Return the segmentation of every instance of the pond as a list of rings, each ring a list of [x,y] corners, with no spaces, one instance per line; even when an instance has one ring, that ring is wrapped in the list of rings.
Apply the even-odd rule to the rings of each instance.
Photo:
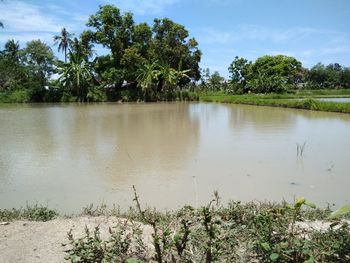
[[[9,105],[0,107],[0,208],[13,208],[35,203],[42,204],[66,213],[79,212],[83,206],[90,204],[116,204],[125,209],[132,204],[133,195],[132,185],[136,186],[142,203],[162,209],[174,209],[186,204],[198,206],[209,201],[215,189],[224,200],[292,201],[295,196],[304,196],[323,207],[328,204],[339,206],[349,201],[350,169],[350,115],[342,114],[242,105],[195,103],[111,104],[72,104]],[[297,156],[297,146],[305,143],[302,156]]]
[[[322,101],[331,102],[335,102],[346,103],[350,103],[350,98],[319,98],[318,100]]]

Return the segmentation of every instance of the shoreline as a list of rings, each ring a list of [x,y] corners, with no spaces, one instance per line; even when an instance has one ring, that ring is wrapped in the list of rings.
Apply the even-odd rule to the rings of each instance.
[[[193,261],[206,254],[215,252],[216,258],[208,262],[279,262],[275,259],[287,260],[291,255],[297,254],[300,258],[291,262],[304,262],[309,259],[315,259],[309,262],[337,262],[341,259],[350,259],[350,231],[349,208],[338,217],[328,209],[317,209],[314,204],[302,197],[296,199],[294,204],[283,203],[277,204],[252,202],[248,203],[232,202],[226,205],[221,205],[219,196],[214,193],[214,199],[205,206],[196,209],[188,206],[172,212],[159,212],[153,209],[142,209],[135,191],[135,207],[125,214],[110,213],[114,210],[84,210],[88,213],[70,217],[63,217],[44,207],[38,206],[21,210],[23,215],[37,215],[30,220],[21,218],[21,213],[15,213],[18,217],[3,224],[5,211],[0,209],[0,247],[3,262],[26,262],[30,263],[53,262],[101,262],[97,260],[103,258],[108,262],[161,262],[157,260],[161,254],[164,263],[169,258],[175,258],[176,262],[182,262],[186,259]]]
[[[290,108],[315,111],[332,112],[350,114],[350,103],[331,102],[321,101],[315,99],[316,97],[291,97],[285,96],[287,97],[280,96],[280,98],[272,96],[266,95],[267,96],[259,95],[233,95],[219,94],[200,94],[199,101],[206,102],[220,103],[239,104],[259,106],[265,106],[283,108]],[[299,98],[303,100],[293,100]],[[324,97],[318,97],[316,98],[326,98]]]

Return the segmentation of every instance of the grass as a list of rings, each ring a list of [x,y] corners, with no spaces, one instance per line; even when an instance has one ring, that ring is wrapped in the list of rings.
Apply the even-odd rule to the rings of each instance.
[[[350,226],[348,222],[337,219],[332,221],[331,228],[324,230],[304,229],[297,222],[312,220],[328,220],[331,213],[329,209],[317,209],[314,204],[303,198],[298,198],[294,204],[256,203],[230,202],[226,205],[222,205],[218,194],[214,193],[213,199],[205,206],[197,208],[186,206],[176,211],[164,213],[160,213],[153,209],[143,209],[135,189],[134,196],[135,206],[127,217],[127,221],[120,221],[110,232],[110,237],[104,240],[100,238],[99,228],[91,229],[86,228],[84,237],[76,238],[68,231],[68,241],[69,247],[66,251],[66,260],[73,262],[125,262],[129,263],[148,262],[243,262],[350,262]],[[87,210],[89,214],[112,213],[104,207],[98,209],[90,206]],[[151,230],[151,234],[147,234],[152,244],[145,243],[144,233],[145,225]]]
[[[12,92],[0,92],[0,103],[26,103],[30,102],[30,95],[28,91],[26,90],[16,90]]]
[[[251,202],[245,203],[231,201],[226,204],[222,204],[218,193],[214,192],[213,198],[207,205],[197,208],[186,206],[178,210],[170,212],[161,212],[148,208],[143,208],[135,188],[134,195],[135,206],[131,207],[129,211],[122,213],[115,207],[110,209],[105,205],[97,206],[89,205],[83,209],[83,215],[96,216],[104,215],[121,217],[125,218],[110,229],[110,235],[102,240],[99,227],[92,229],[86,227],[85,232],[77,238],[67,228],[68,236],[65,257],[69,262],[124,262],[128,263],[147,262],[207,262],[297,262],[350,262],[350,224],[343,218],[349,218],[350,209],[346,207],[341,210],[341,218],[336,217],[331,219],[332,212],[329,208],[323,209],[316,208],[314,204],[304,198],[297,198],[294,204],[282,203]],[[0,210],[0,221],[6,221],[22,219],[41,221],[51,220],[57,216],[56,212],[42,206],[34,205],[19,209],[5,210]],[[319,220],[332,223],[328,229],[321,230],[303,227],[298,223],[310,221]]]
[[[26,207],[17,209],[14,208],[9,210],[7,209],[0,210],[0,221],[6,222],[10,221],[19,220],[40,221],[48,221],[53,219],[58,216],[57,212],[48,208],[44,206],[36,205],[27,205]]]
[[[236,104],[244,104],[262,106],[282,107],[287,108],[292,108],[309,110],[322,111],[336,112],[345,113],[350,113],[350,103],[344,103],[330,102],[320,101],[313,99],[318,93],[316,92],[306,95],[306,93],[296,94],[266,94],[268,95],[260,94],[236,95],[227,95],[221,92],[217,92],[215,93],[201,93],[199,96],[199,101],[210,102],[231,103]],[[303,100],[293,100],[291,99],[304,98]],[[349,92],[347,89],[345,93]]]

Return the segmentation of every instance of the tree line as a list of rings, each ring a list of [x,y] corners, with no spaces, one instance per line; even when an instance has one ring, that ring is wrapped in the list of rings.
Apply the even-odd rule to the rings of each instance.
[[[258,93],[262,93],[275,92],[280,93],[292,89],[322,89],[327,88],[329,89],[350,88],[350,68],[344,67],[336,63],[325,66],[321,62],[309,69],[303,67],[301,62],[293,57],[281,55],[271,56],[266,56],[258,58],[254,63],[243,58],[235,57],[229,68],[231,82],[233,91],[239,93],[245,93],[249,92]]]
[[[7,96],[13,101],[51,102],[66,101],[113,101],[122,100],[126,101],[137,100],[152,101],[182,99],[187,90],[195,91],[208,90],[224,90],[230,93],[255,93],[284,92],[291,89],[312,88],[318,89],[329,88],[350,88],[350,69],[335,63],[326,66],[320,63],[309,69],[304,68],[301,62],[292,57],[282,55],[261,57],[253,62],[241,57],[235,57],[228,69],[230,74],[228,82],[217,72],[210,74],[209,69],[201,70],[199,64],[202,55],[195,38],[190,38],[188,30],[183,26],[167,18],[155,19],[151,26],[146,23],[135,23],[132,12],[122,13],[115,5],[104,5],[94,14],[90,16],[86,24],[87,28],[77,37],[63,27],[59,35],[54,36],[54,48],[63,53],[64,60],[60,60],[55,57],[52,48],[40,40],[29,41],[24,48],[20,48],[19,41],[8,40],[0,54],[0,95]],[[100,56],[96,51],[100,46],[109,52]]]
[[[118,8],[112,5],[104,5],[94,14],[90,16],[86,25],[88,29],[82,32],[79,36],[75,36],[63,28],[60,34],[54,37],[57,50],[64,53],[64,61],[60,61],[54,56],[52,48],[39,40],[28,42],[25,48],[21,49],[18,41],[8,40],[0,54],[0,92],[16,92],[20,95],[29,96],[29,101],[78,101],[135,100],[139,99],[147,101],[174,99],[183,86],[192,81],[197,81],[200,77],[199,63],[201,58],[201,52],[195,39],[189,37],[189,32],[185,27],[167,18],[155,19],[151,27],[146,23],[134,23],[133,14],[128,12],[123,14]],[[110,52],[105,55],[98,55],[94,49],[101,46]]]

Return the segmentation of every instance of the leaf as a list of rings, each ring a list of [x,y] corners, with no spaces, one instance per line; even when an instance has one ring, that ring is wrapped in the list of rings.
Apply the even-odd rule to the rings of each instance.
[[[263,249],[263,250],[268,251],[272,250],[271,249],[270,245],[266,242],[260,244]]]
[[[299,197],[296,199],[295,206],[297,207],[301,207],[301,205],[303,205],[306,201],[307,200],[303,197]]]
[[[335,211],[331,213],[332,214],[328,217],[331,219],[338,218],[348,213],[350,213],[350,204],[348,204]]]
[[[316,205],[312,202],[308,200],[305,200],[304,205],[308,206],[312,208],[316,208]]]
[[[136,259],[130,258],[129,259],[128,258],[126,262],[129,263],[138,263],[142,262]]]
[[[314,263],[314,258],[311,256],[308,260],[304,261],[304,263]]]
[[[275,253],[272,253],[270,256],[271,261],[275,262],[279,257],[279,254]]]

